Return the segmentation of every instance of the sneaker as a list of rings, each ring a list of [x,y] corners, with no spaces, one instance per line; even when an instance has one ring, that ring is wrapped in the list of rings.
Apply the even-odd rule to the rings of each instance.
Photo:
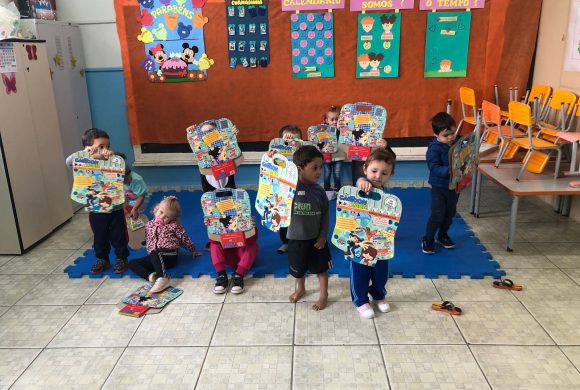
[[[375,301],[375,303],[379,311],[383,313],[386,313],[390,311],[390,304],[383,300],[378,300],[380,301]]]
[[[373,309],[370,304],[367,303],[359,307],[357,307],[357,309],[361,318],[366,319],[370,319],[374,318],[375,314]]]
[[[154,272],[149,275],[148,280],[151,283],[155,283],[156,279],[157,281],[157,276],[155,272]]]
[[[215,285],[213,290],[215,294],[222,294],[226,292],[227,287],[228,283],[228,279],[227,274],[223,271],[217,274],[219,275],[217,276]]]
[[[160,277],[158,278],[157,278],[154,284],[149,291],[151,293],[157,293],[161,292],[170,286],[170,282],[169,278],[165,277]]]
[[[244,281],[243,276],[236,273],[235,273],[232,278],[232,284],[231,293],[235,294],[239,294],[243,292],[244,290]]]
[[[128,260],[126,259],[117,259],[115,264],[114,267],[114,272],[118,274],[126,272],[128,269]]]
[[[287,244],[283,244],[277,249],[277,253],[280,254],[284,254],[288,252],[288,246]]]
[[[423,238],[421,244],[422,252],[425,254],[435,254],[435,252],[433,244],[428,244],[426,240],[426,239]]]
[[[441,237],[437,238],[436,242],[443,246],[446,249],[451,249],[455,248],[455,244],[449,236],[443,236],[445,237]]]
[[[99,274],[101,273],[105,270],[110,267],[110,263],[108,260],[102,259],[97,259],[95,263],[91,268],[91,273],[94,274]]]

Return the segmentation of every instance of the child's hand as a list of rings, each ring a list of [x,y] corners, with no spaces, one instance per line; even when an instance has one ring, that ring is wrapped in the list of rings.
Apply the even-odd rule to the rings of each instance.
[[[288,140],[292,140],[294,139],[294,135],[289,133],[287,133],[282,135],[282,139],[286,140],[290,141]]]
[[[372,188],[372,187],[371,183],[363,178],[360,178],[357,183],[357,187],[362,191],[367,194],[369,194]]]
[[[319,239],[314,243],[314,247],[319,250],[323,249],[326,243],[326,237],[323,237]]]
[[[346,126],[346,122],[344,120],[340,115],[337,121],[337,125],[336,125],[338,129],[339,129]]]
[[[273,150],[270,150],[266,153],[269,158],[272,158],[276,152],[276,151],[272,149]]]
[[[133,208],[131,211],[131,216],[133,220],[137,220],[140,214],[138,209],[134,207]]]
[[[109,158],[113,153],[114,152],[109,149],[102,149],[101,148],[100,153],[104,159],[109,159]]]
[[[232,130],[233,134],[237,136],[239,133],[239,132],[238,128],[234,125],[232,128]]]
[[[290,141],[290,145],[293,147],[297,148],[301,146],[302,144],[299,140],[293,139],[294,140]]]
[[[383,149],[387,147],[387,143],[388,144],[386,140],[382,138],[381,138],[377,141],[376,145],[380,148],[384,148]]]

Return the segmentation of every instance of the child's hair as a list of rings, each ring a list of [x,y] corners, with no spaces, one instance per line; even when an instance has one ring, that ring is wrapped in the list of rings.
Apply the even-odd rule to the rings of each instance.
[[[126,161],[126,157],[127,158],[125,154],[121,152],[115,152],[115,154],[122,158],[125,162],[125,175],[126,175],[130,174],[132,170],[131,165]]]
[[[370,154],[367,159],[364,163],[364,167],[366,170],[372,161],[382,161],[391,166],[392,168],[391,175],[395,174],[396,159],[396,155],[391,151],[386,149],[379,148],[373,150]]]
[[[155,215],[156,210],[163,204],[167,206],[168,210],[170,210],[173,214],[173,216],[174,220],[178,220],[181,214],[181,208],[176,196],[171,195],[165,197],[154,207],[153,212]]]
[[[83,147],[89,146],[93,146],[94,140],[100,138],[104,138],[109,139],[109,135],[103,130],[96,128],[93,128],[86,130],[83,135],[82,138]]]
[[[340,114],[340,107],[338,107],[333,105],[332,104],[326,112],[325,113],[323,118],[325,122],[326,121],[328,116],[328,113],[335,113]]]
[[[439,112],[431,119],[432,125],[433,133],[437,135],[444,130],[449,129],[447,130],[452,130],[452,128],[456,126],[456,122],[450,115],[445,112]]]
[[[319,150],[319,149],[312,145],[304,145],[296,150],[293,156],[293,161],[296,166],[301,168],[305,168],[307,164],[313,161],[314,159],[319,158],[323,159],[323,154]]]
[[[284,126],[279,130],[279,137],[282,138],[284,134],[289,133],[287,134],[292,134],[302,139],[302,133],[301,129],[297,126],[293,124],[289,124]]]

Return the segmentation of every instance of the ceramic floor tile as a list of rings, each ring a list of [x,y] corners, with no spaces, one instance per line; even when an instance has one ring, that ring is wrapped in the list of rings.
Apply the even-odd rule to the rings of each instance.
[[[493,279],[489,278],[481,279],[447,279],[443,278],[432,280],[441,295],[443,301],[460,301],[517,301],[510,291],[497,289],[492,286]]]
[[[180,304],[172,303],[165,307],[161,313],[157,314],[146,315],[142,323],[131,342],[131,346],[205,346],[209,345],[218,317],[221,308],[221,304]]]
[[[507,275],[506,277],[523,286],[523,290],[518,292],[514,292],[514,296],[521,301],[542,301],[546,300],[551,301],[580,301],[580,286],[573,281],[564,273],[557,269],[546,269],[542,270],[532,269],[505,269]]]
[[[289,302],[289,295],[294,292],[295,279],[291,277],[281,278],[276,278],[272,276],[268,276],[261,278],[257,278],[249,277],[245,278],[244,287],[244,293],[240,294],[234,294],[228,293],[225,301],[228,303],[243,302]],[[211,288],[212,290],[216,280],[212,279],[213,282]],[[228,289],[231,287],[231,280]]]
[[[37,285],[46,276],[40,275],[0,275],[0,289],[1,305],[13,305]]]
[[[57,266],[52,272],[52,274],[61,274],[65,273],[65,269],[69,266],[75,264],[75,260],[80,257],[83,257],[86,250],[90,248],[90,247],[86,249],[82,249],[74,250],[72,254],[62,263]]]
[[[103,281],[95,292],[89,298],[86,303],[89,304],[116,304],[120,302],[123,297],[131,293],[141,286],[145,284],[145,280],[126,277],[121,278],[108,278]]]
[[[319,311],[312,310],[311,303],[306,302],[296,304],[295,337],[295,345],[346,345],[377,344],[377,337],[373,322],[365,319],[361,319],[357,311],[351,302],[332,302],[328,307],[323,310]]]
[[[560,268],[580,268],[580,253],[578,250],[578,243],[562,243],[536,243],[535,246],[537,250],[549,259],[553,263]]]
[[[391,312],[384,314],[378,313],[374,320],[381,344],[464,344],[464,341],[458,329],[450,315],[432,310],[430,302],[396,302],[391,305]]]
[[[249,303],[229,304],[225,303],[223,307],[212,342],[212,346],[268,345],[291,345],[293,340],[294,314],[294,304],[288,303]]]
[[[508,268],[556,268],[556,266],[544,255],[538,251],[538,249],[529,243],[514,243],[513,252],[507,252],[505,244],[490,243],[492,244],[486,244],[486,248],[503,269]]]
[[[10,309],[10,306],[0,306],[0,318],[2,315],[3,314]]]
[[[68,223],[53,233],[40,243],[36,249],[78,249],[90,238],[92,238],[92,232],[87,218],[84,224],[78,223]]]
[[[562,271],[575,281],[575,283],[580,285],[580,268],[576,268],[574,269],[563,269]]]
[[[198,378],[206,353],[207,347],[129,347],[124,352],[102,389],[132,389],[136,390],[145,389],[193,389]]]
[[[493,389],[559,389],[566,390],[580,388],[580,375],[576,369],[568,360],[558,347],[522,346],[491,346],[475,345],[470,348]]]
[[[43,249],[36,248],[36,249],[22,256],[17,256],[7,263],[0,267],[0,274],[48,274],[50,273],[67,259],[75,250]]]
[[[227,295],[225,294],[216,294],[212,292],[215,284],[215,279],[208,276],[202,276],[198,278],[192,278],[189,276],[184,276],[184,278],[171,280],[173,286],[178,288],[183,289],[183,293],[176,302],[181,303],[222,303]]]
[[[14,306],[0,317],[0,347],[15,348],[44,348],[79,308],[76,306]]]
[[[430,389],[491,389],[467,346],[459,345],[383,345],[382,348],[390,384],[393,390]]]
[[[292,357],[292,347],[280,346],[276,347],[210,347],[196,389],[218,390],[223,389],[264,389],[279,390],[291,388]]]
[[[453,302],[464,311],[461,316],[455,316],[455,320],[468,343],[473,344],[531,345],[552,345],[553,341],[523,306],[518,302]]]
[[[577,369],[580,369],[580,346],[564,346],[560,348],[563,352]]]
[[[122,348],[73,348],[71,349],[50,349],[44,350],[13,386],[12,389],[44,389],[48,388],[61,389],[100,389],[122,353]]]
[[[85,305],[76,313],[52,341],[48,347],[49,348],[92,347],[126,347],[140,323],[142,318],[134,318],[118,314],[118,310],[115,305]]]
[[[440,296],[431,279],[419,278],[412,279],[408,278],[400,278],[397,277],[389,279],[386,286],[387,292],[387,301],[393,302],[400,301],[437,301],[441,299]]]
[[[329,298],[329,302],[351,302],[350,285],[350,278],[340,277],[336,275],[329,275],[329,284],[328,288]],[[306,278],[306,293],[300,301],[313,302],[317,302],[319,295],[319,282],[317,276],[311,275]],[[293,283],[288,295],[294,292],[294,285]],[[288,279],[294,279],[289,276]],[[346,261],[342,259],[338,261]]]
[[[370,346],[295,346],[294,351],[293,390],[308,389],[389,389],[387,378],[380,349],[377,345]]]
[[[518,223],[517,228],[523,238],[537,246],[541,243],[576,243],[580,242],[580,234],[571,227],[576,223],[574,222],[570,223]]]
[[[71,279],[66,275],[50,275],[43,280],[18,302],[17,305],[82,305],[104,280],[101,279],[91,279],[87,277]]]
[[[5,264],[15,257],[14,255],[0,255],[0,266],[4,265]]]
[[[578,302],[564,301],[526,301],[525,305],[540,324],[550,335],[558,345],[580,345],[580,328],[577,326],[580,322],[580,309]]]
[[[492,243],[499,243],[505,245],[507,242],[508,230],[509,230],[508,226],[497,226],[492,224],[480,225],[482,224],[471,225],[471,229],[480,242],[485,244]],[[520,230],[516,229],[516,232],[514,236],[514,243],[529,242],[522,234]]]
[[[0,390],[8,389],[20,375],[30,364],[42,350],[40,349],[0,349]]]

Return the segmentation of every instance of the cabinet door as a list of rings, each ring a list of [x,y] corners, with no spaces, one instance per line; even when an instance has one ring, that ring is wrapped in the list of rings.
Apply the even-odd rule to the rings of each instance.
[[[2,142],[0,133],[0,215],[2,216],[0,226],[0,254],[20,254],[22,251],[17,229],[16,220],[13,209],[12,197],[10,193],[10,189],[8,179],[8,173],[4,162],[4,158]]]
[[[37,60],[29,60],[25,54],[24,45],[20,44],[26,72],[28,96],[39,151],[41,152],[43,179],[48,202],[46,206],[52,229],[72,218],[72,207],[69,196],[70,190],[67,168],[63,161],[63,152],[60,128],[49,70],[46,48],[44,43],[36,43],[37,51]]]

